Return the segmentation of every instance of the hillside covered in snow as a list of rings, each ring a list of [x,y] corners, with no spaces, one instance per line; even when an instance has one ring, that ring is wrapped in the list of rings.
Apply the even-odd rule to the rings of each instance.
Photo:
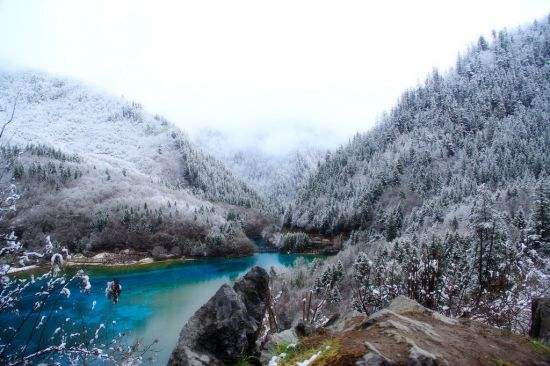
[[[157,253],[204,255],[243,254],[251,251],[251,244],[244,234],[241,216],[256,215],[266,205],[257,193],[234,175],[219,161],[194,147],[184,133],[161,116],[149,114],[137,103],[114,97],[74,81],[33,72],[2,71],[0,75],[0,121],[8,121],[15,101],[14,121],[7,127],[2,139],[3,181],[12,180],[20,196],[15,213],[11,214],[8,224],[27,245],[37,245],[47,235],[76,251],[95,251],[127,247],[151,251],[155,246]]]
[[[261,135],[257,139],[257,143],[253,146],[246,144],[239,144],[235,139],[221,131],[210,129],[203,129],[191,136],[193,140],[199,146],[213,155],[221,161],[236,175],[257,191],[265,200],[271,212],[281,215],[290,202],[295,199],[298,191],[316,168],[321,159],[325,156],[328,150],[323,147],[322,143],[315,147],[311,142],[300,141],[287,148],[281,148],[281,152],[277,154],[262,148],[263,141]]]
[[[485,190],[489,191],[499,214],[509,223],[517,219],[526,220],[532,210],[534,190],[542,183],[547,184],[550,170],[550,21],[546,19],[519,30],[494,32],[492,41],[482,38],[456,61],[456,67],[444,75],[435,70],[421,86],[403,93],[395,108],[371,131],[356,135],[350,143],[333,152],[308,181],[286,214],[285,223],[288,227],[333,235],[356,230],[369,231],[390,241],[397,237],[430,232],[441,233],[453,227],[464,231],[468,223],[470,208]]]
[[[385,307],[398,295],[404,295],[431,309],[450,317],[471,319],[524,334],[531,324],[532,299],[549,296],[550,281],[550,17],[519,29],[495,31],[489,41],[482,36],[456,63],[456,67],[443,75],[434,70],[423,84],[404,93],[393,110],[371,131],[358,135],[348,144],[330,154],[309,179],[284,217],[285,233],[284,242],[295,248],[310,247],[312,234],[345,239],[343,250],[323,262],[295,266],[291,272],[278,274],[270,287],[282,297],[275,301],[276,317],[282,321],[289,314],[295,314],[294,318],[286,319],[287,327],[311,313],[311,324],[337,318],[333,314],[353,309],[369,315]]]

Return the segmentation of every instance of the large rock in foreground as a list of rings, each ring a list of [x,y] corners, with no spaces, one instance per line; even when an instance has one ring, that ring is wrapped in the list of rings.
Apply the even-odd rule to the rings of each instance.
[[[233,364],[243,356],[258,354],[256,342],[269,300],[269,277],[266,271],[259,267],[253,267],[243,278],[236,282],[233,288],[226,284],[221,287],[211,299],[192,316],[182,330],[177,344],[168,363],[170,365],[188,365],[192,366]]]

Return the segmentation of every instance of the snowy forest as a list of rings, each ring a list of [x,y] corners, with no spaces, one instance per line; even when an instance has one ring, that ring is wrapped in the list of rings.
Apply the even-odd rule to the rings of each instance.
[[[206,326],[194,318],[198,314],[226,326],[219,313],[207,313],[223,293],[233,302],[222,309],[224,317],[252,313],[253,331],[237,340],[264,346],[272,334],[300,328],[305,337],[334,324],[350,314],[368,317],[389,306],[401,294],[417,302],[430,316],[436,312],[454,326],[462,318],[524,337],[530,331],[533,298],[550,295],[550,15],[519,28],[498,30],[480,37],[458,56],[453,67],[443,72],[435,69],[418,86],[404,91],[392,109],[384,113],[372,127],[361,125],[347,143],[332,150],[322,143],[302,143],[276,155],[260,148],[233,142],[221,131],[206,128],[193,135],[135,102],[72,79],[31,70],[0,70],[0,320],[12,323],[0,332],[0,363],[14,365],[48,361],[64,364],[157,364],[146,358],[157,343],[125,342],[126,333],[116,326],[118,320],[130,329],[141,329],[154,309],[166,314],[184,298],[189,302],[177,310],[181,317],[154,324],[153,331],[170,333],[168,323],[191,319],[194,327]],[[63,311],[72,311],[74,297],[94,321],[78,323],[74,312],[61,326]],[[115,313],[118,305],[129,312],[116,320],[100,318],[99,311]],[[97,281],[82,265],[99,265]],[[151,279],[138,270],[136,266],[152,264]],[[268,300],[255,307],[243,300],[258,301],[261,290]],[[136,289],[122,287],[115,276],[127,279]],[[120,305],[132,291],[139,300]],[[236,365],[262,364],[242,357]],[[297,343],[289,343],[279,353],[291,352]],[[194,332],[183,330],[177,343]],[[116,253],[114,263],[101,261]],[[96,289],[110,276],[104,291]],[[107,326],[118,336],[107,336]],[[238,326],[249,326],[239,317]],[[260,291],[252,282],[261,281]]]
[[[262,150],[261,146],[263,142],[260,136],[255,147],[242,146],[241,144],[227,144],[228,137],[222,132],[209,129],[205,129],[196,134],[193,140],[203,149],[216,157],[226,165],[233,173],[244,181],[264,198],[267,209],[273,214],[279,217],[284,213],[285,207],[295,199],[299,189],[307,180],[326,153],[326,149],[307,141],[300,142],[300,147],[276,155]]]
[[[443,76],[435,69],[422,85],[403,94],[395,108],[384,117],[372,131],[356,135],[348,144],[329,154],[286,210],[282,223],[287,230],[347,238],[344,251],[324,263],[304,264],[293,272],[282,274],[278,281],[281,297],[279,314],[300,314],[303,298],[314,297],[311,312],[322,318],[338,307],[345,305],[368,314],[387,305],[396,295],[405,294],[427,307],[455,317],[466,316],[498,326],[526,332],[529,324],[530,304],[532,296],[548,294],[550,242],[550,62],[550,17],[518,30],[493,32],[491,40],[480,37],[477,43],[457,59],[455,67]]]
[[[0,76],[0,97],[4,121],[14,112],[14,123],[6,129],[0,153],[5,164],[2,176],[3,183],[14,183],[19,193],[18,210],[9,213],[0,225],[7,231],[13,230],[22,243],[31,247],[42,245],[44,235],[49,235],[62,246],[67,246],[71,251],[82,252],[132,248],[170,254],[215,255],[251,253],[253,248],[238,221],[227,219],[233,205],[248,210],[252,216],[266,209],[263,199],[217,160],[195,148],[184,133],[161,116],[147,114],[140,104],[113,97],[76,82],[32,72],[2,72]]]

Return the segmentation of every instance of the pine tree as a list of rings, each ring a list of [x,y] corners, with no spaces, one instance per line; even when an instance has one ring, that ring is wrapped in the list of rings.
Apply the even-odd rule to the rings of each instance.
[[[480,36],[478,41],[478,45],[481,50],[484,51],[488,49],[488,44],[484,37],[482,36]]]
[[[540,182],[535,192],[532,213],[531,224],[535,234],[538,238],[536,239],[546,242],[550,241],[550,195],[547,186],[542,182]]]
[[[353,271],[354,289],[353,293],[354,297],[353,305],[355,309],[368,315],[371,311],[371,307],[374,305],[373,300],[373,295],[372,272],[372,263],[365,253],[360,252],[353,266]]]
[[[526,227],[526,223],[525,216],[523,212],[523,210],[519,210],[515,215],[512,221],[513,225],[520,230],[524,230]]]
[[[481,186],[480,190],[474,202],[471,213],[470,220],[475,237],[476,243],[476,258],[477,276],[480,294],[482,293],[487,285],[489,272],[493,262],[493,256],[496,243],[499,239],[499,235],[497,226],[498,216],[495,211],[493,199],[485,186]]]

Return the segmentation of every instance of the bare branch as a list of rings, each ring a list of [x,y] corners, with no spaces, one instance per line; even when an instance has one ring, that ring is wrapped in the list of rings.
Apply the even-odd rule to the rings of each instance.
[[[0,141],[4,133],[6,127],[13,121],[16,107],[18,99],[19,99],[20,92],[18,92],[15,98],[13,105],[12,112],[10,117],[3,125],[0,131]]]

